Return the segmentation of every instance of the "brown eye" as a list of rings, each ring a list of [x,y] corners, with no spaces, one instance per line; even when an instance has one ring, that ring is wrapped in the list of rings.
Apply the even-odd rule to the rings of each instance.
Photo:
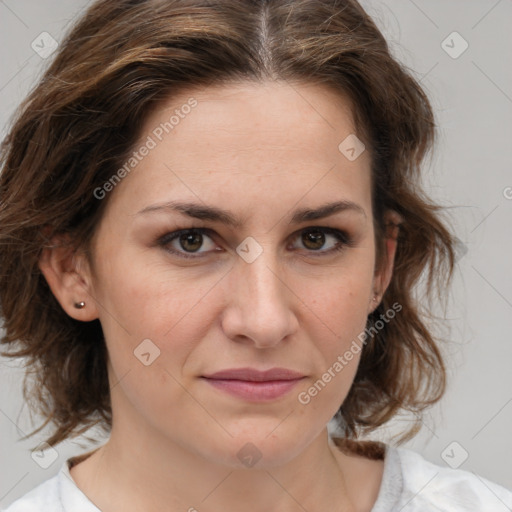
[[[170,253],[186,258],[197,258],[205,256],[212,252],[216,251],[216,245],[209,234],[210,230],[203,228],[191,228],[169,233],[159,239],[158,244],[165,248]],[[204,248],[207,250],[199,250]]]
[[[202,246],[203,242],[203,237],[202,233],[195,231],[191,232],[180,235],[178,240],[180,245],[185,251],[190,252],[194,252],[198,250]]]
[[[303,232],[302,236],[302,240],[306,248],[313,250],[317,250],[322,248],[325,243],[325,233],[318,230],[312,231]]]
[[[354,245],[354,242],[348,233],[333,228],[321,227],[311,227],[300,232],[300,240],[303,247],[314,256],[326,256]],[[330,243],[330,248],[328,244],[330,239],[334,241]],[[327,244],[327,249],[324,248]]]

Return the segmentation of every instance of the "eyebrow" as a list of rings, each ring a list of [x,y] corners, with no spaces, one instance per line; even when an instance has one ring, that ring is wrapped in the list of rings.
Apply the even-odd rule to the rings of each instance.
[[[139,211],[136,215],[145,214],[160,211],[175,211],[190,217],[202,220],[208,220],[214,222],[218,222],[236,228],[242,227],[243,221],[228,211],[222,209],[214,206],[189,202],[171,201],[166,203],[153,205],[146,207]],[[347,200],[343,200],[324,204],[314,209],[308,208],[302,208],[295,211],[289,224],[294,224],[321,219],[334,215],[340,212],[351,211],[361,214],[366,218],[366,213],[363,207],[356,203]]]

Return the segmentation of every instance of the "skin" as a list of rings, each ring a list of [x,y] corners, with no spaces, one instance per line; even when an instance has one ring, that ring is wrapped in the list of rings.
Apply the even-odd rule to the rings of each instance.
[[[141,129],[138,149],[153,131],[192,96],[199,103],[105,198],[109,203],[93,239],[93,267],[82,254],[62,248],[46,249],[39,264],[56,298],[69,315],[84,322],[100,318],[108,349],[114,427],[108,442],[70,471],[75,482],[101,511],[153,511],[170,510],[318,511],[323,510],[369,511],[377,498],[384,463],[342,453],[329,442],[326,425],[347,396],[359,362],[359,353],[305,406],[298,401],[299,392],[308,390],[364,330],[366,320],[390,282],[396,243],[392,238],[387,241],[387,264],[377,273],[372,215],[369,150],[351,162],[337,148],[348,135],[356,133],[348,99],[317,84],[241,83],[190,90],[166,101],[153,111]],[[261,369],[284,367],[299,371],[306,377],[284,396],[265,403],[253,403],[225,394],[199,377],[217,370],[249,366]],[[225,208],[241,219],[237,228],[208,220],[198,220],[164,209],[142,214],[140,210],[174,200],[188,201]],[[353,201],[364,211],[346,210],[326,218],[290,226],[289,222],[296,208],[317,208],[325,203],[340,200]],[[317,245],[302,234],[310,227],[327,227],[349,232],[354,244],[328,254],[340,241],[327,232]],[[162,235],[182,229],[210,228],[199,243],[180,245],[179,238],[163,246],[157,242]],[[149,339],[160,349],[160,356],[146,367],[133,354],[143,339]],[[235,250],[248,237],[253,237],[264,251],[249,264]],[[261,457],[253,467],[245,466],[236,454],[249,442]],[[196,257],[191,260],[169,252],[169,248]],[[86,301],[84,309],[75,309],[74,302]]]

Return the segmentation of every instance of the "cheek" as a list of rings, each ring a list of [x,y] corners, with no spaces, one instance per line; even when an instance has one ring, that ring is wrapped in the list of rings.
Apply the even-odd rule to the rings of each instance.
[[[181,417],[200,418],[205,413],[185,389],[189,386],[188,376],[183,374],[187,361],[197,344],[206,338],[209,325],[205,315],[205,297],[214,284],[216,280],[196,280],[177,276],[165,268],[146,265],[137,270],[134,260],[131,266],[134,270],[123,271],[124,267],[120,264],[112,271],[108,292],[109,314],[104,314],[102,324],[107,342],[111,369],[112,400],[118,410],[128,411],[133,410],[157,427],[162,427],[166,432],[176,428],[175,421],[178,410]],[[183,427],[184,432],[193,427],[187,422],[188,428]],[[208,302],[210,309],[215,306]]]
[[[297,397],[299,407],[304,407],[307,411],[328,419],[334,415],[343,402],[349,391],[355,376],[363,349],[368,307],[368,299],[372,284],[371,273],[362,272],[358,274],[345,275],[341,273],[323,286],[313,291],[312,298],[305,302],[309,305],[307,317],[303,318],[303,329],[311,329],[307,336],[314,342],[315,348],[317,373],[302,386]]]
[[[208,417],[200,403],[195,397],[193,391],[187,391],[188,383],[183,382],[178,372],[161,360],[165,357],[163,354],[147,367],[138,361],[122,374],[112,386],[111,397],[113,410],[122,418],[120,428],[136,429],[149,427],[154,429],[153,434],[157,432],[165,438],[171,435],[177,440],[198,439],[204,436],[204,430],[206,422],[211,432],[218,436],[223,435],[214,421],[208,421]]]
[[[337,350],[341,349],[363,330],[364,330],[367,318],[369,304],[368,299],[371,294],[372,286],[372,272],[368,271],[354,272],[340,271],[338,275],[333,275],[328,281],[324,281],[314,288],[309,287],[309,292],[303,288],[302,296],[310,296],[309,300],[304,301],[308,306],[311,312],[316,318],[316,324],[324,326],[331,335],[327,339],[332,341],[327,346]]]
[[[136,250],[132,251],[126,250],[123,254],[115,255],[108,261],[112,263],[103,266],[101,273],[106,284],[103,288],[101,299],[104,306],[103,320],[107,325],[118,324],[113,326],[118,333],[121,328],[125,338],[127,333],[134,339],[154,338],[162,341],[168,335],[195,313],[198,305],[219,278],[215,275],[199,277],[197,268],[177,268],[165,263],[165,257],[156,262],[148,256],[148,252]]]
[[[314,366],[319,370],[301,386],[296,397],[297,407],[303,409],[305,414],[314,421],[324,424],[332,418],[343,403],[351,388],[359,363],[362,346],[356,335],[347,337],[343,331],[343,335],[338,338],[336,343],[325,343],[318,347],[321,352],[320,362]],[[354,332],[358,332],[357,328]]]

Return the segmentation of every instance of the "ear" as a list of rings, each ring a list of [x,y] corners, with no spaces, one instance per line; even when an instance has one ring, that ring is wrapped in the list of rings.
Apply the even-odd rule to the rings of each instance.
[[[370,298],[370,307],[369,312],[373,312],[377,307],[391,281],[393,272],[394,262],[397,246],[397,241],[399,230],[399,226],[404,220],[402,216],[397,212],[392,210],[387,210],[384,215],[386,229],[385,236],[385,251],[383,255],[384,260],[379,268],[375,272],[373,283],[373,294]],[[377,300],[372,300],[375,295]]]
[[[86,256],[72,248],[67,237],[63,236],[54,236],[48,246],[44,248],[38,262],[39,267],[45,278],[53,294],[64,310],[70,317],[82,321],[91,321],[99,317],[92,285],[92,276]],[[81,302],[85,303],[84,308],[78,308],[74,305]]]

